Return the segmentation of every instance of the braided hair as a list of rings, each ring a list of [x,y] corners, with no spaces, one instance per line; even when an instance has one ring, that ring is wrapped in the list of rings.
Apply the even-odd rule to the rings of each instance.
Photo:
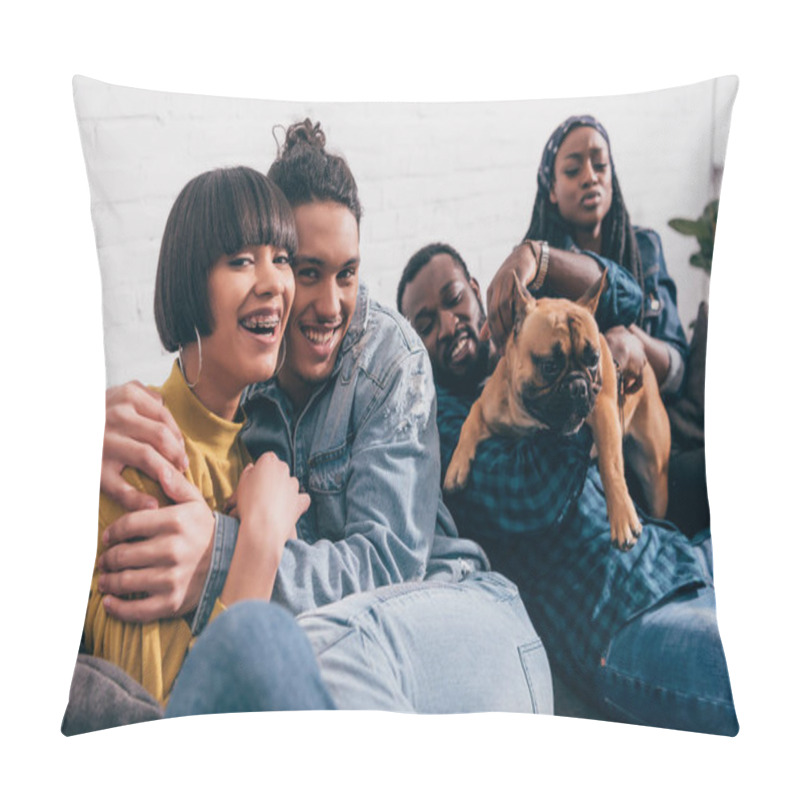
[[[537,193],[528,230],[524,238],[547,241],[555,247],[564,249],[571,232],[569,225],[560,214],[556,205],[550,201],[550,192],[552,185],[556,154],[569,132],[576,127],[585,126],[595,129],[602,135],[607,144],[612,173],[612,198],[609,210],[602,222],[601,232],[602,240],[602,252],[598,254],[610,259],[627,269],[634,277],[644,293],[644,281],[641,258],[634,231],[624,202],[613,161],[608,133],[599,121],[589,115],[569,117],[552,133],[544,149],[537,175]]]
[[[359,224],[362,212],[355,180],[346,161],[343,157],[325,151],[326,138],[319,122],[313,124],[307,117],[304,121],[293,124],[287,130],[284,144],[280,149],[279,154],[267,172],[267,176],[274,181],[283,192],[292,208],[308,203],[331,201],[345,206],[352,212]]]

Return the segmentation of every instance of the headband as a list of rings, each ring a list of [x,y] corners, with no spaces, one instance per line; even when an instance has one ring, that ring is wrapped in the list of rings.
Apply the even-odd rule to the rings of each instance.
[[[563,141],[571,130],[576,127],[587,126],[597,130],[604,138],[609,150],[609,158],[613,174],[614,170],[613,161],[611,157],[610,142],[608,134],[602,124],[591,115],[584,115],[580,116],[571,116],[560,125],[551,135],[544,149],[537,175],[537,182],[540,191],[544,192],[545,197],[549,194],[552,182],[554,164],[557,152]]]

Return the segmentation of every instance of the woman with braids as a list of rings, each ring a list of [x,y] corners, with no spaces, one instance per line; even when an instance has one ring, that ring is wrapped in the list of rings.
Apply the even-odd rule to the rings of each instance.
[[[635,227],[629,218],[611,154],[609,137],[604,127],[593,116],[570,116],[552,133],[544,149],[537,175],[537,193],[529,226],[524,239],[503,264],[487,290],[488,327],[496,342],[503,342],[511,326],[511,297],[515,273],[536,295],[578,297],[599,277],[602,267],[607,269],[608,286],[598,319],[622,376],[626,392],[634,392],[641,386],[641,373],[646,360],[652,365],[666,404],[680,395],[689,347],[677,312],[675,284],[667,273],[660,238],[654,230]],[[709,526],[704,454],[702,449],[672,455],[668,518],[679,519],[687,534]]]

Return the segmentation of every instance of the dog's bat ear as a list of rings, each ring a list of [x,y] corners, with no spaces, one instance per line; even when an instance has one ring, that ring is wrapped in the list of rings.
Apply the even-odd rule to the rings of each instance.
[[[526,315],[528,305],[535,302],[534,298],[525,286],[521,281],[516,273],[514,274],[515,287],[512,298],[513,326],[513,333],[515,338],[519,330]]]
[[[604,268],[599,278],[584,294],[581,298],[576,301],[578,305],[580,305],[588,309],[593,316],[597,309],[601,295],[606,286],[607,270]]]

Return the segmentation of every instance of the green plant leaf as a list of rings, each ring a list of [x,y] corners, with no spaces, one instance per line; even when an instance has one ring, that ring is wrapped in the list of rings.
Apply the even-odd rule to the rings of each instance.
[[[680,218],[669,220],[668,225],[679,233],[691,236],[697,236],[702,233],[702,226],[697,221]]]
[[[716,199],[709,202],[706,206],[703,212],[702,217],[716,222],[718,215],[718,211],[719,201],[720,200]]]
[[[693,254],[689,260],[690,264],[700,268],[710,274],[712,261],[717,219],[719,200],[715,199],[706,204],[701,216],[695,220],[677,218],[668,221],[668,225],[682,235],[695,236],[700,247],[700,252]]]

